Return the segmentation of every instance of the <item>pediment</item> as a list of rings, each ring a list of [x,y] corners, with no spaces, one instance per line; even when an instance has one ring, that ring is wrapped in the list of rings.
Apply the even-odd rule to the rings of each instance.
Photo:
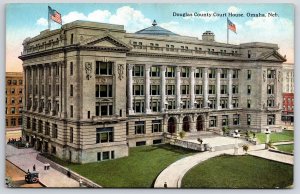
[[[102,47],[106,47],[115,48],[113,47],[121,48],[125,48],[130,49],[130,46],[125,43],[119,39],[109,34],[103,34],[105,35],[96,36],[88,39],[81,42],[80,45],[85,46],[91,46]]]
[[[272,51],[265,53],[261,54],[258,58],[260,60],[266,60],[270,61],[285,62],[286,60],[286,58],[281,55],[275,50],[273,51]]]

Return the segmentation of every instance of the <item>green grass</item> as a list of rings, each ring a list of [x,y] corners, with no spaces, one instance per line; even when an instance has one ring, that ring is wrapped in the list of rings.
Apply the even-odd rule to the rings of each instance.
[[[270,136],[270,141],[274,143],[277,142],[290,141],[294,141],[294,131],[283,130],[283,132],[279,133],[271,133]],[[262,133],[258,133],[257,135],[256,133],[256,136],[259,142],[261,143],[265,143],[266,139],[266,134]]]
[[[183,178],[182,183],[182,188],[277,188],[284,188],[288,186],[293,184],[293,166],[291,165],[281,163],[267,160],[247,155],[248,156],[234,156],[224,155],[218,157],[207,160],[191,169]]]
[[[290,153],[293,153],[294,149],[294,144],[288,144],[284,145],[277,145],[275,146],[278,150]]]
[[[153,186],[155,180],[159,173],[172,163],[179,159],[183,158],[196,152],[168,145],[158,145],[156,146],[144,146],[140,147],[130,148],[130,152],[128,157],[120,158],[118,159],[86,164],[72,164],[56,159],[51,158],[51,159],[91,180],[104,187],[126,187],[124,188],[132,187],[149,188]]]

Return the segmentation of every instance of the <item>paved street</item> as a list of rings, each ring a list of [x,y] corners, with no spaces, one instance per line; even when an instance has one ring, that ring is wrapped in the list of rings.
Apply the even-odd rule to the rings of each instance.
[[[36,159],[38,152],[31,148],[25,149],[18,149],[10,145],[6,145],[6,159],[23,170],[23,171],[27,172],[28,168],[31,172],[34,164],[36,165],[36,170],[40,172],[39,177],[41,183],[47,187],[79,187],[79,183],[73,179],[72,179],[61,173],[52,168],[49,169],[51,170],[44,170],[44,164]]]

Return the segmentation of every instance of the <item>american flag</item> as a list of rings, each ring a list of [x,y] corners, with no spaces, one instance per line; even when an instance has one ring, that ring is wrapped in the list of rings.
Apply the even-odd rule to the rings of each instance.
[[[236,33],[236,27],[234,23],[232,23],[227,17],[227,25],[228,29],[229,29],[234,32]]]
[[[54,21],[62,25],[62,23],[61,14],[55,10],[53,9],[49,6],[48,7],[48,13],[50,18]]]

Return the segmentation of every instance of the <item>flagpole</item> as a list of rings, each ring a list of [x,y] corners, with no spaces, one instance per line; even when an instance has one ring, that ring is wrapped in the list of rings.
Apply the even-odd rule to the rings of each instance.
[[[48,7],[48,28],[50,32],[51,27],[51,23],[49,11],[49,3],[47,9]]]
[[[228,21],[228,16],[227,19],[227,26],[226,24],[227,30],[227,45],[229,42],[229,34]]]

